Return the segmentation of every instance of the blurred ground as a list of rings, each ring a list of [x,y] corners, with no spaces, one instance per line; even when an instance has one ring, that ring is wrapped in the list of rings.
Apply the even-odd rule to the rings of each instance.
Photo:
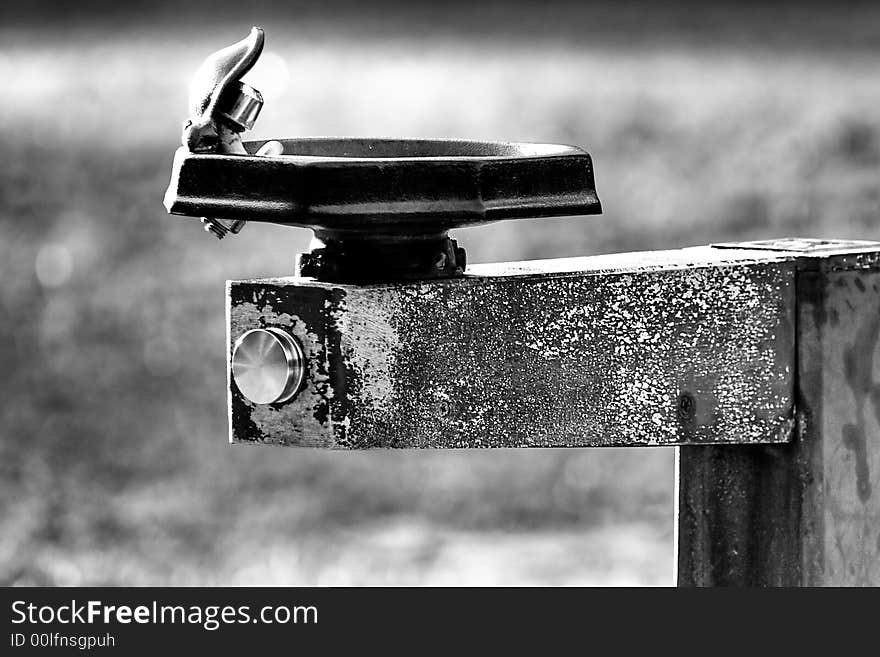
[[[880,140],[880,9],[793,5],[787,9],[731,6],[693,9],[518,8],[508,13],[425,10],[393,19],[344,11],[295,21],[259,6],[259,12],[198,22],[124,13],[106,21],[0,22],[0,76],[9,91],[0,107],[0,364],[0,584],[667,584],[672,577],[672,450],[539,451],[345,454],[226,446],[223,280],[287,273],[310,237],[305,231],[250,225],[239,238],[217,243],[196,222],[167,217],[161,203],[184,112],[187,79],[206,54],[243,36],[252,22],[268,31],[267,54],[253,81],[268,99],[255,136],[338,135],[429,136],[571,142],[594,154],[603,217],[516,222],[469,230],[463,237],[471,262],[684,246],[714,241],[795,235],[878,239]]]

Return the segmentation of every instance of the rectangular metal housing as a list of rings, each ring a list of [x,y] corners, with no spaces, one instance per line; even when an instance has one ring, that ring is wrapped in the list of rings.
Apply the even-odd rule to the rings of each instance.
[[[242,396],[229,375],[231,441],[334,448],[407,447],[449,448],[668,445],[788,442],[792,438],[795,349],[795,254],[766,249],[698,247],[679,250],[474,266],[463,278],[371,286],[347,286],[294,277],[229,282],[227,293],[230,356],[235,338],[249,329],[272,326],[286,329],[301,342],[308,363],[305,386],[295,399],[281,406],[252,404]]]

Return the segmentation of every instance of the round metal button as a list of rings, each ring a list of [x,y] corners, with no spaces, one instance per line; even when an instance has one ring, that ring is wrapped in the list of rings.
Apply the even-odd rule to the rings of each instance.
[[[274,328],[248,330],[235,341],[232,357],[232,373],[234,381],[243,395],[252,402],[262,404],[283,403],[292,399],[300,389],[305,373],[305,360],[302,348],[297,340],[282,329]]]

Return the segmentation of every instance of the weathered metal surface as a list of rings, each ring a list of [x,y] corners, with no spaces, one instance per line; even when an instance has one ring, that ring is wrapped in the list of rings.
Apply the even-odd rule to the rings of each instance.
[[[792,586],[800,583],[802,540],[800,533],[802,526],[797,449],[788,445],[684,446],[679,448],[676,472],[678,487],[677,518],[677,581],[679,586]]]
[[[779,442],[789,440],[793,423],[794,307],[794,265],[790,258],[760,251],[728,251],[703,247],[676,251],[475,267],[465,278],[405,284],[362,286],[336,285],[295,278],[232,282],[228,291],[230,342],[248,329],[273,326],[288,329],[302,343],[307,361],[306,388],[286,405],[257,405],[247,402],[230,381],[232,441],[345,448],[388,447],[463,447],[580,446]]]
[[[831,585],[880,585],[880,358],[877,353],[880,333],[880,270],[844,270],[805,274],[802,284],[813,296],[800,307],[800,350],[802,366],[802,392],[805,420],[801,438],[815,453],[807,494],[812,497],[811,520],[817,525],[821,544],[804,564],[808,583]]]
[[[678,582],[683,585],[880,585],[880,360],[877,352],[880,333],[880,244],[841,245],[844,253],[822,244],[798,257],[797,292],[797,413],[796,442],[785,446],[680,448],[678,478]]]
[[[750,242],[714,244],[712,247],[720,249],[774,251],[789,257],[796,262],[798,271],[849,271],[861,269],[880,269],[880,242],[864,240],[842,240],[807,238],[782,238],[771,240],[765,240]]]

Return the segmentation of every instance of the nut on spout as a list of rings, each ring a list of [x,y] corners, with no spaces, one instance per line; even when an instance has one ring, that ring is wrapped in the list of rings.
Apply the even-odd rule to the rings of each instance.
[[[240,133],[253,127],[263,105],[263,98],[259,91],[239,80],[255,65],[263,49],[265,38],[262,28],[254,27],[245,39],[209,55],[196,72],[190,84],[189,97],[189,117],[184,125],[182,143],[190,152],[246,155],[247,151],[242,144]],[[237,234],[244,226],[246,221],[204,217],[202,221],[206,230],[219,239],[230,233]]]
[[[255,65],[264,45],[263,31],[255,27],[247,38],[210,55],[195,74],[190,91],[190,117],[183,131],[183,146],[177,150],[164,203],[169,213],[203,218],[204,228],[219,238],[239,232],[246,222],[267,222],[313,229],[316,247],[299,259],[299,274],[322,281],[346,284],[365,284],[462,276],[466,267],[466,252],[448,234],[453,229],[509,219],[601,214],[590,154],[577,147],[559,144],[478,141],[451,139],[301,138],[242,142],[240,133],[253,126],[262,105],[260,93],[242,82],[241,77]]]
[[[250,86],[239,81],[225,89],[222,93],[217,106],[216,112],[218,119],[231,125],[232,129],[239,132],[252,129],[261,110],[264,102],[261,93]]]
[[[265,38],[262,28],[254,27],[248,36],[237,43],[215,52],[207,57],[196,72],[190,84],[189,95],[189,116],[184,126],[182,144],[192,152],[244,153],[239,137],[236,143],[229,143],[230,135],[222,135],[224,128],[235,135],[252,126],[264,101],[259,92],[239,81],[255,64],[263,49]]]

